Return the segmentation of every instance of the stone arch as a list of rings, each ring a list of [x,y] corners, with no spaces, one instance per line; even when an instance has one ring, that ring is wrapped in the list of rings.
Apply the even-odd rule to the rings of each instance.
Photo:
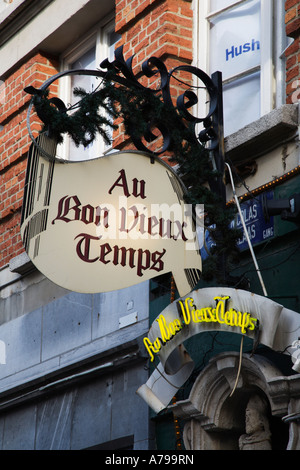
[[[240,358],[238,353],[228,352],[215,356],[197,378],[192,388],[188,399],[177,403],[172,407],[175,415],[186,420],[183,436],[186,449],[211,450],[239,450],[239,439],[246,433],[245,414],[250,399],[254,397],[260,403],[265,403],[264,422],[268,421],[271,430],[274,419],[278,420],[280,426],[284,426],[281,418],[288,413],[290,397],[289,377],[282,376],[282,372],[269,360],[261,356],[244,354],[242,358],[242,365],[234,393],[230,396],[236,382]],[[268,448],[272,447],[272,441],[269,445],[266,439],[261,437],[259,445],[255,439],[250,439],[258,445]],[[288,440],[288,426],[285,426],[286,444]],[[255,405],[254,409],[259,407],[261,405]]]

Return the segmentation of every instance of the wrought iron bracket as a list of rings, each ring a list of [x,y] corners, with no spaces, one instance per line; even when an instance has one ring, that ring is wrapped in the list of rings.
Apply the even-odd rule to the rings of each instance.
[[[220,72],[216,72],[210,77],[203,71],[193,66],[187,65],[180,65],[168,71],[164,63],[156,57],[151,57],[144,62],[141,67],[141,72],[135,74],[133,70],[133,56],[125,60],[123,52],[123,45],[115,50],[115,59],[111,62],[107,59],[101,62],[99,70],[88,70],[82,69],[66,70],[51,77],[38,89],[31,86],[24,89],[30,95],[40,95],[56,81],[65,76],[83,75],[99,77],[103,80],[107,79],[114,83],[122,86],[128,90],[138,89],[161,96],[162,101],[170,108],[174,109],[179,118],[178,122],[185,126],[184,122],[190,123],[194,129],[194,137],[198,144],[205,148],[211,153],[216,169],[221,176],[224,172],[224,149],[223,126],[222,83],[222,77]],[[156,120],[148,123],[148,131],[145,140],[150,143],[156,137],[152,132],[152,128],[158,128],[163,138],[163,145],[159,151],[150,151],[157,156],[173,149],[170,131],[164,123]],[[199,88],[206,89],[207,103],[207,111],[204,117],[199,117],[190,111],[198,105],[198,97],[195,91]],[[173,79],[179,81],[182,85],[186,85],[187,89],[177,97],[176,104],[172,101],[171,92],[171,83]],[[211,189],[224,197],[225,191],[222,176],[210,182]],[[143,142],[132,133],[131,138],[136,148],[142,151],[149,151]],[[52,98],[51,102],[64,113],[69,111],[60,98]],[[184,83],[176,77],[181,71],[192,75],[191,84]],[[29,134],[35,145],[37,144],[30,127],[30,116],[33,105],[32,100],[28,110],[27,123]],[[152,78],[155,77],[155,88],[146,87],[142,84],[143,78]],[[46,126],[50,124],[41,113],[40,118]],[[197,127],[200,123],[203,129],[197,133]]]
[[[218,76],[219,72],[213,74],[211,78],[203,71],[193,66],[185,65],[178,66],[169,71],[161,60],[155,57],[151,57],[142,64],[141,73],[134,75],[133,68],[133,56],[126,60],[124,58],[122,46],[115,50],[115,60],[111,62],[106,58],[100,65],[102,70],[93,70],[77,69],[64,71],[53,76],[49,79],[38,89],[31,86],[24,89],[27,93],[37,95],[49,88],[52,83],[65,76],[80,75],[95,76],[103,79],[107,79],[109,73],[109,80],[130,89],[138,89],[158,94],[160,93],[164,103],[170,107],[175,107],[171,98],[170,85],[171,80],[176,79],[175,75],[181,71],[189,73],[203,84],[198,88],[205,88],[208,95],[208,109],[207,114],[203,117],[198,117],[190,112],[190,108],[198,104],[198,98],[193,88],[198,86],[192,86],[177,97],[176,104],[177,110],[183,119],[195,125],[202,123],[203,127],[197,138],[201,144],[205,144],[209,150],[215,150],[222,139],[222,130],[223,122],[221,122],[220,95],[223,92],[220,89],[221,84]],[[143,77],[151,78],[155,76],[160,78],[160,85],[154,89],[144,86],[141,82]],[[68,111],[61,99],[55,98],[51,100],[59,108]],[[135,142],[139,150],[148,150],[139,142]],[[169,149],[170,143],[169,141],[159,153],[162,153]],[[165,129],[164,133],[167,138],[169,133]],[[162,123],[155,123],[158,125]]]
[[[188,126],[190,139],[209,154],[213,166],[216,171],[208,181],[211,191],[217,194],[219,200],[218,204],[224,212],[226,208],[224,135],[223,130],[223,109],[222,76],[221,72],[214,72],[211,77],[197,67],[189,65],[181,65],[169,70],[161,59],[153,56],[149,58],[143,63],[139,72],[135,73],[133,66],[134,55],[125,60],[123,52],[123,46],[116,49],[114,60],[105,59],[100,65],[100,69],[93,70],[77,69],[64,71],[51,77],[38,89],[31,87],[24,88],[26,92],[32,95],[42,96],[53,83],[63,77],[79,75],[94,76],[124,89],[124,93],[134,93],[135,89],[145,93],[145,99],[154,93],[165,104],[167,109],[176,114],[176,129],[179,136]],[[131,139],[137,150],[144,151],[156,156],[172,151],[172,133],[175,129],[169,129],[164,119],[156,117],[152,112],[151,122],[147,122],[147,132],[141,137],[130,131],[130,123],[126,128]],[[149,150],[143,142],[152,143],[157,137],[153,129],[158,129],[162,138],[163,143],[158,150]],[[172,98],[171,89],[174,80],[187,87],[176,99]],[[27,125],[30,136],[35,146],[39,147],[37,140],[33,136],[30,126],[30,117],[34,102],[33,98],[29,105],[27,117]],[[52,98],[51,103],[64,113],[72,111],[58,98]],[[226,280],[226,254],[220,254],[218,268],[222,274]],[[191,78],[187,83],[178,78],[181,73],[190,74]],[[205,102],[200,104],[197,92],[199,88],[203,90],[201,98],[205,96]],[[38,115],[45,125],[51,128],[51,124],[42,114]],[[203,116],[198,116],[197,112],[200,106],[206,110]],[[42,148],[38,148],[41,153],[53,160],[52,156],[47,156]],[[216,232],[216,237],[222,237],[222,233]]]

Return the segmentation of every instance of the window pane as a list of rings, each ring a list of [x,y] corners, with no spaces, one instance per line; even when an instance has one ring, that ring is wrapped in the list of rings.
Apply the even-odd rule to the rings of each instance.
[[[231,5],[237,1],[238,0],[211,0],[210,3],[210,12],[214,12],[225,8]]]
[[[256,120],[260,117],[260,73],[256,73],[235,81],[223,87],[224,120],[224,135],[228,135],[236,131],[246,125]]]
[[[69,156],[70,160],[77,161],[85,160],[93,158],[95,158],[99,155],[96,155],[96,144],[92,143],[86,147],[81,146],[77,148],[74,142],[70,139],[70,141]]]
[[[210,73],[217,71],[221,71],[223,75],[223,79],[234,76],[249,69],[260,65],[260,0],[250,0],[244,4],[229,11],[223,13],[212,19],[210,23]]]
[[[108,58],[111,63],[115,60],[115,46],[117,42],[121,39],[121,35],[115,32],[116,31],[112,31],[108,33]],[[113,129],[109,127],[106,130],[108,136],[111,142],[112,142],[113,138]]]
[[[70,69],[96,69],[96,62],[95,58],[96,56],[96,52],[95,47],[91,48],[91,49],[81,56],[74,62],[70,64]],[[76,87],[81,87],[86,91],[90,92],[94,90],[96,85],[96,81],[95,77],[75,75],[71,78],[72,91]],[[73,97],[72,100],[73,103]]]
[[[111,61],[113,61],[115,57],[114,56],[115,45],[120,38],[121,38],[121,35],[113,31],[108,34],[108,59]]]
[[[69,70],[82,69],[96,70],[101,62],[108,56],[110,60],[114,60],[114,47],[115,43],[121,36],[116,34],[112,28],[103,34],[102,42],[100,42],[100,36],[94,35],[84,47],[84,43],[73,55],[72,59],[67,61]],[[100,157],[103,153],[107,152],[110,148],[104,141],[100,135],[97,135],[97,138],[88,146],[84,148],[83,146],[76,147],[73,141],[67,136],[65,137],[66,145],[62,150],[63,154],[63,158],[67,158],[71,160],[86,160]],[[94,76],[77,75],[71,76],[66,86],[66,95],[64,101],[73,106],[81,99],[73,95],[74,88],[81,88],[87,92],[90,93],[100,87],[102,82],[101,79]],[[110,138],[112,136],[112,130],[108,125],[106,131]],[[76,111],[76,105],[73,110]]]
[[[90,92],[94,90],[97,86],[99,82],[94,76],[75,75],[71,77],[71,104],[77,103],[78,98],[74,96],[73,92],[74,88],[79,87],[84,89],[85,91]],[[86,147],[81,146],[77,148],[73,141],[71,139],[70,142],[69,154],[71,160],[84,160],[94,158],[96,157],[96,145],[93,143]],[[70,64],[70,69],[96,69],[96,51],[95,46],[80,56],[77,60]]]

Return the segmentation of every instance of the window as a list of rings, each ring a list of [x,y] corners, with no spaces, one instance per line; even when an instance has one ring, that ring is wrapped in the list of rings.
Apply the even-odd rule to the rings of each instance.
[[[112,61],[114,57],[114,46],[120,36],[115,33],[113,24],[110,24],[105,27],[96,29],[75,47],[74,47],[63,56],[61,70],[83,69],[96,69],[100,67],[100,63],[107,57]],[[58,154],[61,158],[78,161],[96,158],[109,151],[110,147],[105,144],[99,135],[95,141],[85,148],[83,146],[77,147],[72,140],[65,136],[64,143],[58,150]],[[73,93],[74,88],[78,87],[82,88],[86,91],[91,92],[101,85],[101,79],[93,76],[74,75],[61,78],[60,82],[60,97],[67,105],[76,103],[76,98]]]
[[[284,28],[284,2],[274,2],[270,0],[197,0],[198,17],[197,30],[197,66],[205,71],[210,75],[216,71],[221,71],[223,80],[224,124],[224,133],[227,135],[250,123],[284,103],[284,71],[285,65],[283,52],[286,46]]]

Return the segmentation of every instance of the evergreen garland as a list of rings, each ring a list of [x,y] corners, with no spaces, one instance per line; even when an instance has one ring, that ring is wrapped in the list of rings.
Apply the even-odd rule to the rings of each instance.
[[[99,132],[106,143],[110,143],[110,136],[109,129],[118,127],[111,122],[120,117],[125,128],[125,133],[131,137],[134,143],[140,142],[143,137],[150,142],[153,138],[150,125],[157,127],[161,130],[168,129],[170,141],[169,149],[171,152],[170,161],[178,164],[178,172],[187,189],[186,202],[190,204],[203,204],[206,212],[206,225],[216,227],[211,233],[214,244],[210,251],[210,255],[203,263],[202,279],[206,281],[216,281],[224,285],[232,268],[238,261],[237,241],[240,236],[240,231],[235,229],[228,229],[236,213],[234,206],[226,206],[217,194],[210,190],[206,183],[211,178],[217,176],[216,172],[212,169],[208,151],[196,140],[194,125],[185,121],[177,110],[173,106],[169,106],[161,100],[158,92],[135,86],[125,88],[109,79],[109,75],[94,92],[89,93],[79,88],[74,89],[74,95],[80,99],[77,105],[66,109],[60,100],[56,98],[49,99],[47,91],[35,91],[33,98],[33,103],[39,116],[45,124],[45,128],[55,137],[60,144],[63,140],[63,134],[68,134],[77,146],[81,145],[86,146],[92,142]],[[226,260],[226,275],[221,271],[219,262],[222,257]]]

